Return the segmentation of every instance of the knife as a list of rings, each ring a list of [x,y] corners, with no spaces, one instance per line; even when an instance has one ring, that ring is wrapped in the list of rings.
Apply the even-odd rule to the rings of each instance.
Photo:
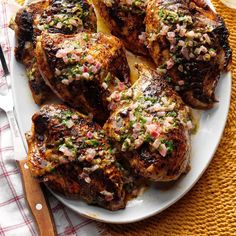
[[[4,55],[2,49],[0,44],[0,58],[3,70],[4,71],[5,83],[1,85],[0,96],[0,108],[6,112],[8,118],[12,136],[14,152],[14,157],[17,161],[21,174],[24,191],[26,200],[29,206],[36,223],[38,230],[40,236],[53,236],[57,235],[55,225],[53,219],[48,202],[47,202],[39,182],[31,176],[30,171],[27,164],[27,160],[24,159],[27,155],[26,151],[24,147],[23,142],[15,117],[14,110],[13,112],[14,106],[12,94],[12,90],[10,86],[10,82],[11,80],[10,75]]]

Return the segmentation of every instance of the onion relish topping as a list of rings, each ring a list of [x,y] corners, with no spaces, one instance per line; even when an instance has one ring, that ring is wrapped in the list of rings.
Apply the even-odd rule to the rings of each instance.
[[[84,32],[77,36],[78,40],[77,41],[73,40],[67,40],[60,45],[58,51],[57,49],[56,57],[63,60],[66,65],[66,68],[55,68],[55,76],[60,79],[62,84],[68,85],[72,82],[76,80],[84,79],[88,80],[92,80],[96,74],[100,72],[101,68],[101,63],[95,60],[93,56],[88,53],[89,49],[89,45],[96,43],[100,36],[100,34],[88,34]]]
[[[145,143],[148,143],[153,151],[157,150],[163,157],[172,152],[175,146],[174,142],[167,137],[167,134],[172,130],[177,129],[181,125],[188,130],[192,130],[193,126],[191,121],[188,107],[179,104],[175,97],[170,97],[164,90],[157,96],[149,91],[148,87],[152,83],[147,80],[137,87],[133,87],[116,95],[110,97],[110,100],[113,105],[114,109],[121,106],[121,109],[117,109],[111,119],[110,124],[113,130],[112,137],[121,144],[121,151],[131,151],[137,149]]]
[[[175,66],[183,79],[178,82],[175,87],[176,91],[184,89],[188,84],[188,74],[189,70],[188,66],[189,62],[196,63],[202,62],[206,63],[213,60],[216,60],[217,54],[217,50],[213,33],[214,27],[209,19],[199,16],[199,14],[190,14],[196,10],[196,6],[193,2],[189,4],[190,9],[178,8],[169,4],[155,5],[158,9],[157,13],[155,16],[159,23],[159,27],[153,29],[146,35],[147,39],[147,46],[150,47],[156,41],[160,41],[164,46],[168,48],[169,54],[169,59],[162,60],[157,70],[161,74],[165,74]],[[167,76],[166,79],[171,83],[172,78]]]
[[[85,1],[81,0],[82,1],[72,0],[58,0],[53,2],[51,7],[45,11],[40,17],[39,22],[37,25],[37,29],[40,31],[48,30],[50,31],[61,32],[66,34],[70,34],[83,31],[85,29],[89,28],[94,31],[96,27],[94,27],[89,20],[86,20],[89,16],[91,14],[89,8],[90,5]]]
[[[49,130],[53,139],[51,143],[48,138],[46,147],[43,141],[47,139],[47,137],[40,137],[42,140],[41,147],[39,147],[40,151],[45,157],[43,164],[43,168],[48,171],[53,170],[55,165],[76,161],[81,162],[83,167],[83,171],[87,176],[92,172],[110,165],[116,161],[113,154],[115,150],[112,145],[106,137],[103,130],[98,127],[90,120],[80,113],[70,109],[64,110],[58,109],[51,107],[47,117],[51,116],[50,120],[53,130]],[[59,134],[54,134],[55,131]],[[62,136],[58,133],[64,134]]]

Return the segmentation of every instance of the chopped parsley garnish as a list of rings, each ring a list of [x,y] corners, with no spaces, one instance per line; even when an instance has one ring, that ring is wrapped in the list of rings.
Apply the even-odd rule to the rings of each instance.
[[[99,145],[99,141],[95,140],[89,140],[91,141],[91,145],[95,147],[97,147]]]
[[[174,149],[174,144],[172,140],[163,140],[162,143],[164,143],[166,145],[167,151],[171,153]]]
[[[177,115],[178,114],[174,111],[169,111],[171,112],[167,112],[167,116],[176,117]]]

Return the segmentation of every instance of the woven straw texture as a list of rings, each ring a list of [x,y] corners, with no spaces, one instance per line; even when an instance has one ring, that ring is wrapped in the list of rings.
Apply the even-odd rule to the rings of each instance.
[[[124,225],[98,224],[103,230],[103,235],[119,236],[120,235],[135,236],[139,235],[144,236],[205,236],[203,235],[212,236],[236,236],[236,80],[236,55],[233,54],[232,72],[233,76],[233,84],[230,110],[226,127],[218,149],[209,167],[200,180],[188,194],[175,204],[163,212],[146,220],[136,223]],[[236,53],[236,11],[226,7],[218,0],[212,0],[217,12],[223,17],[230,32],[230,43],[234,53]],[[22,4],[25,0],[17,0]]]
[[[234,50],[232,69],[233,77],[233,86],[230,110],[226,127],[218,149],[209,167],[198,183],[195,186],[187,195],[175,204],[163,212],[149,219],[136,223],[125,225],[104,225],[104,235],[112,235],[116,236],[120,235],[135,236],[139,235],[144,236],[179,236],[205,235],[214,236],[223,235],[227,236],[236,235],[236,80],[236,10],[232,10],[226,7],[218,0],[212,0],[217,11],[224,19],[230,32],[230,40],[231,46]]]

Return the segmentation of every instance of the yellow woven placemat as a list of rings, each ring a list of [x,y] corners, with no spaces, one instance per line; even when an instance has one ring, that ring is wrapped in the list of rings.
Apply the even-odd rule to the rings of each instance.
[[[226,127],[218,149],[209,167],[200,180],[188,194],[175,204],[163,212],[146,220],[136,223],[125,225],[117,225],[103,224],[104,235],[119,236],[117,235],[142,236],[176,236],[209,235],[214,236],[223,235],[227,236],[236,235],[236,81],[233,81],[233,86],[230,110]],[[236,54],[236,10],[232,10],[226,7],[218,0],[212,0],[217,11],[224,19],[230,32],[230,40],[231,46]],[[236,79],[236,56],[233,55],[232,71],[234,80]]]

